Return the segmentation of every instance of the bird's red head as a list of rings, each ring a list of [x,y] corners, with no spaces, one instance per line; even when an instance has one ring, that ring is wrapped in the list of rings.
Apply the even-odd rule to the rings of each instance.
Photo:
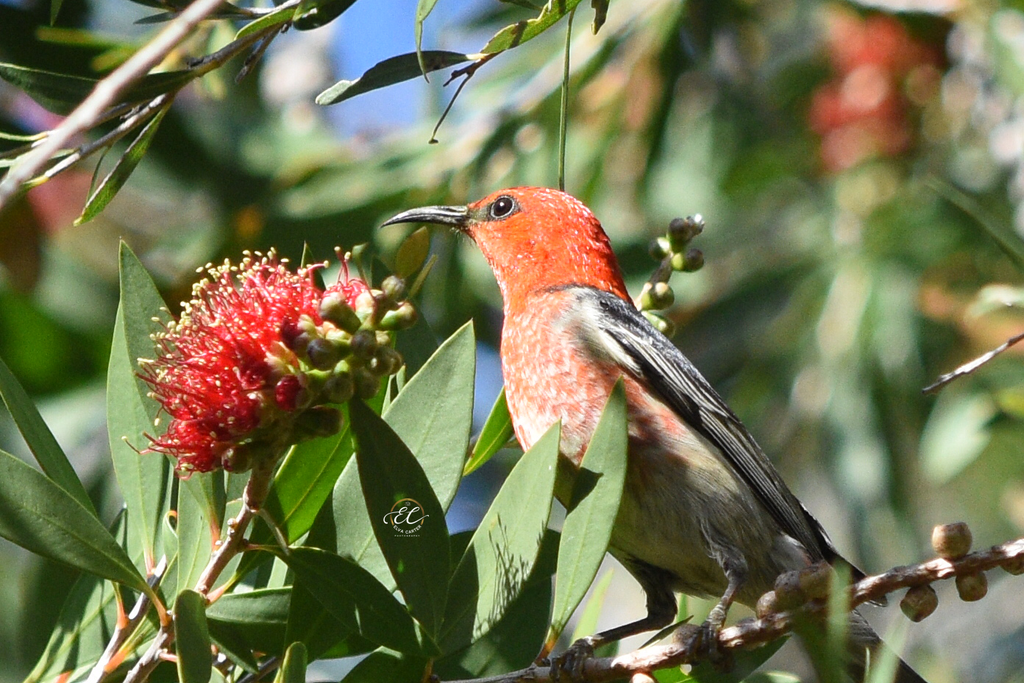
[[[421,222],[450,225],[469,235],[477,244],[493,270],[506,303],[525,300],[532,293],[555,287],[570,285],[590,286],[629,299],[614,253],[601,224],[589,209],[574,197],[553,189],[529,187],[500,190],[467,206],[430,206],[403,212],[384,223]]]

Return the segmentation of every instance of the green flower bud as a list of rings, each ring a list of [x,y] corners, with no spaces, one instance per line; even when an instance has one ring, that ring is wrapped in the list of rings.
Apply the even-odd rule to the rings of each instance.
[[[360,318],[348,303],[340,292],[331,292],[323,297],[321,301],[319,311],[322,318],[332,323],[339,328],[351,333],[359,329],[361,322]]]
[[[306,354],[311,365],[315,368],[321,370],[331,369],[341,359],[342,355],[338,347],[325,339],[318,338],[312,340],[307,347]]]
[[[967,575],[958,575],[955,579],[955,584],[961,599],[966,602],[981,600],[987,593],[988,587],[987,576],[983,573]]]
[[[395,275],[391,275],[384,279],[381,285],[381,290],[386,298],[393,302],[398,302],[404,294],[405,290],[405,284],[403,280]]]
[[[376,303],[373,295],[370,291],[366,291],[359,294],[355,302],[355,311],[360,321],[364,322],[372,317],[376,310]]]
[[[656,239],[651,241],[649,248],[649,253],[652,258],[658,261],[660,261],[671,253],[671,247],[669,241],[666,237],[659,237]]]
[[[337,348],[341,356],[347,356],[350,352],[351,341],[352,335],[345,331],[340,329],[328,329],[325,335],[325,339]]]
[[[972,542],[972,534],[967,524],[962,522],[935,526],[932,535],[932,544],[935,551],[942,557],[948,559],[957,559],[966,555],[970,550]]]
[[[337,433],[341,428],[343,421],[342,413],[338,409],[328,406],[316,406],[305,411],[297,418],[293,426],[292,435],[295,440],[299,441],[329,436]]]
[[[401,355],[395,350],[387,346],[379,346],[374,357],[370,362],[368,366],[370,370],[379,376],[386,376],[396,374],[401,367],[403,363]]]
[[[901,609],[907,618],[915,622],[919,622],[926,618],[934,612],[938,605],[938,595],[929,584],[911,587],[900,602]]]
[[[375,333],[370,330],[361,330],[354,334],[351,340],[350,345],[352,355],[364,361],[370,360],[373,356],[378,346]]]
[[[686,245],[689,242],[703,231],[704,227],[704,222],[700,213],[686,218],[676,218],[671,221],[669,225],[669,240],[672,246],[672,251],[681,251]]]
[[[353,397],[355,389],[353,380],[350,374],[347,372],[333,375],[326,380],[323,387],[323,394],[326,400],[331,403],[344,403],[348,401]]]
[[[693,272],[702,268],[704,264],[704,256],[701,250],[694,248],[688,250],[685,255],[685,261],[682,270],[686,272]]]
[[[407,329],[416,323],[418,316],[416,309],[410,302],[406,301],[401,304],[397,309],[387,312],[382,318],[380,324],[381,329],[388,330],[396,330]]]
[[[366,368],[357,368],[352,371],[352,378],[354,382],[355,392],[358,397],[367,400],[374,397],[377,393],[380,387],[380,381],[378,377]]]
[[[670,337],[674,334],[675,328],[674,324],[670,321],[654,313],[644,310],[643,314],[648,320],[658,331],[667,336]]]
[[[306,351],[310,342],[315,336],[309,334],[305,332],[302,332],[294,338],[291,344],[291,348],[297,355],[302,356],[306,354]]]

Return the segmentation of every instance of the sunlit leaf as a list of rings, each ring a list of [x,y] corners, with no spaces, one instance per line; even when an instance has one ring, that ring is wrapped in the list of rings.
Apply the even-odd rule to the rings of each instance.
[[[256,651],[276,655],[283,651],[285,640],[285,631],[292,595],[291,587],[277,588],[260,588],[248,591],[226,594],[210,605],[207,609],[208,628],[212,639],[230,656],[252,672],[258,667],[251,651]]]
[[[10,454],[0,451],[0,536],[30,551],[105,578],[148,592],[148,586],[122,548],[95,516],[63,489],[37,470]]]
[[[449,574],[448,537],[443,510],[419,462],[385,421],[359,401],[351,403],[352,426],[357,446],[357,462],[366,503],[374,533],[391,569],[391,573],[410,610],[431,635],[436,634],[444,612]]]
[[[307,652],[305,647],[300,641],[292,644],[288,647],[280,667],[274,679],[274,683],[305,683],[306,679],[307,657]]]
[[[494,35],[480,52],[484,54],[495,54],[518,46],[541,34],[571,12],[579,4],[581,0],[567,0],[561,1],[549,0],[537,17],[507,26]]]
[[[174,603],[174,639],[177,656],[177,669],[180,683],[206,683],[211,680],[212,664],[211,643],[207,627],[204,597],[195,591],[187,590],[180,593]]]
[[[423,59],[422,46],[422,39],[423,23],[432,11],[438,0],[418,0],[417,5],[414,26],[416,52],[424,78],[426,79],[427,69]]]
[[[502,448],[507,444],[514,434],[513,426],[508,409],[504,386],[496,399],[475,444],[469,458],[465,465],[463,475],[467,475],[480,467]]]
[[[295,13],[293,6],[287,5],[247,23],[239,29],[235,36],[236,41],[247,36],[284,23],[292,19]]]
[[[315,97],[318,105],[329,105],[338,103],[364,93],[417,77],[423,73],[443,69],[472,59],[471,55],[446,51],[423,51],[422,56],[422,68],[416,53],[409,53],[389,58],[373,66],[357,79],[340,81]]]
[[[402,683],[421,680],[427,665],[426,658],[414,655],[408,655],[382,648],[373,652],[361,661],[342,679],[343,683]]]
[[[442,651],[451,652],[464,647],[489,631],[516,597],[534,565],[550,512],[559,446],[560,427],[556,424],[546,432],[520,460],[510,474],[485,515],[453,573],[444,623],[440,636]]]
[[[192,488],[180,485],[178,493],[177,518],[177,592],[193,587],[199,579],[212,554],[213,528],[205,500],[198,500]]]
[[[547,640],[553,643],[563,631],[569,619],[589,588],[604,557],[612,532],[622,493],[626,472],[627,424],[624,386],[620,378],[610,395],[587,449],[576,477],[561,536],[555,586],[555,598],[551,629]]]
[[[107,416],[109,439],[115,473],[128,511],[129,531],[142,543],[147,567],[154,565],[159,527],[165,511],[166,489],[170,483],[170,466],[166,457],[156,453],[138,453],[149,443],[146,434],[154,432],[154,420],[158,413],[156,403],[147,396],[148,390],[137,376],[137,358],[154,356],[154,347],[149,335],[154,331],[153,317],[159,315],[164,303],[146,270],[126,245],[122,244],[120,254],[121,297],[116,318],[107,379]]]
[[[111,170],[87,200],[82,213],[74,222],[75,225],[80,225],[93,219],[105,208],[123,186],[147,151],[163,117],[169,109],[169,104],[162,108],[147,122],[133,142],[128,147]]]
[[[43,471],[58,485],[95,516],[95,509],[84,487],[61,448],[40,415],[34,404],[4,362],[0,358],[0,395],[12,418]]]

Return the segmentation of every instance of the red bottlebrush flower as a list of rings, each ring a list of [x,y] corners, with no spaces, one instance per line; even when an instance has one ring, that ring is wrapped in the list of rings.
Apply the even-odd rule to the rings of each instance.
[[[248,256],[236,267],[229,263],[210,269],[208,277],[194,286],[192,300],[185,304],[181,318],[155,336],[158,358],[144,362],[140,375],[152,388],[152,395],[172,419],[164,435],[151,438],[150,450],[176,457],[180,474],[244,465],[248,459],[235,452],[240,445],[261,443],[280,451],[288,444],[297,411],[304,401],[306,361],[294,351],[296,339],[307,330],[318,332],[326,326],[318,310],[324,293],[317,287],[311,274],[319,265],[292,272],[272,252],[266,256]],[[334,286],[363,291],[367,287],[360,279],[348,279]]]

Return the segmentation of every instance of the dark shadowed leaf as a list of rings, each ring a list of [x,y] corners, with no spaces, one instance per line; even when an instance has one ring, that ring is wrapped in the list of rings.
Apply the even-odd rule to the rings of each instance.
[[[299,30],[309,30],[323,26],[332,21],[354,4],[355,0],[302,0],[294,12],[294,26]]]
[[[212,672],[211,642],[208,631],[205,610],[205,599],[197,592],[188,589],[178,595],[174,604],[174,627],[178,674],[180,683],[206,683],[210,680]]]
[[[4,362],[0,358],[0,395],[19,430],[43,471],[58,485],[95,516],[95,510],[86,490],[71,465],[66,456],[40,415],[34,404]]]
[[[92,92],[99,79],[68,75],[6,63],[0,63],[0,78],[22,90],[42,106],[51,112],[64,115],[68,114]],[[124,93],[115,104],[148,101],[162,94],[177,90],[195,77],[198,73],[185,70],[149,74]]]
[[[626,472],[627,425],[624,387],[620,378],[611,393],[586,451],[579,471],[576,476],[571,499],[562,531],[557,565],[555,598],[549,642],[556,640],[589,588],[604,557],[619,506]]]
[[[343,678],[343,683],[402,683],[422,680],[427,663],[425,658],[414,655],[407,655],[387,649],[380,649],[373,652],[364,659]]]
[[[274,683],[305,683],[306,678],[307,658],[307,651],[304,645],[300,642],[290,644],[285,654],[283,661],[274,679]]]
[[[160,315],[164,303],[148,273],[128,247],[122,243],[120,253],[120,268],[121,296],[116,319],[107,378],[107,415],[109,439],[115,473],[128,511],[129,532],[141,542],[148,567],[154,565],[161,521],[165,512],[166,490],[170,483],[170,466],[167,458],[161,454],[137,452],[149,445],[145,434],[154,432],[154,420],[157,414],[157,403],[147,396],[148,389],[137,377],[137,359],[152,358],[155,350],[150,335],[156,326],[151,319]]]
[[[519,461],[508,477],[481,522],[454,572],[449,589],[449,598],[440,638],[443,652],[452,652],[464,647],[488,632],[519,593],[535,562],[550,512],[558,456],[560,427],[556,424],[549,429]]]
[[[395,256],[395,266],[394,271],[396,275],[402,278],[408,278],[423,266],[429,254],[430,244],[430,233],[428,228],[421,227],[409,235],[400,245]]]
[[[226,594],[207,608],[208,627],[212,639],[233,659],[240,662],[246,669],[253,671],[258,667],[251,651],[263,652],[272,655],[282,654],[285,641],[285,631],[292,594],[291,587],[278,588],[262,588],[243,592]]]
[[[315,102],[320,105],[329,105],[338,103],[364,93],[417,77],[423,73],[443,69],[472,59],[467,54],[445,51],[423,51],[422,56],[423,70],[416,53],[409,53],[389,58],[370,68],[360,78],[353,80],[342,80],[319,94]]]
[[[507,443],[514,436],[514,430],[508,408],[504,386],[498,396],[473,447],[472,451],[464,467],[463,476],[470,474],[485,463]]]
[[[357,462],[369,517],[378,542],[388,562],[391,572],[410,610],[431,635],[436,635],[444,610],[449,572],[448,537],[443,511],[418,461],[385,421],[358,400],[350,405],[353,431],[357,446]]]
[[[426,78],[427,70],[422,58],[422,38],[423,24],[425,20],[430,14],[438,0],[418,0],[417,4],[414,27],[416,51],[424,78]]]
[[[406,610],[383,585],[365,570],[348,559],[314,548],[300,547],[280,556],[298,576],[317,588],[314,595],[332,615],[351,629],[374,643],[402,652],[430,655],[436,653],[436,648]]]
[[[169,103],[150,118],[134,140],[128,147],[105,178],[88,198],[82,213],[74,222],[76,226],[88,222],[97,216],[111,201],[127,180],[147,151],[163,117],[170,107]]]
[[[132,588],[149,591],[148,586],[120,545],[98,519],[62,488],[37,470],[10,454],[0,451],[0,535],[30,551],[105,578],[123,583]]]

